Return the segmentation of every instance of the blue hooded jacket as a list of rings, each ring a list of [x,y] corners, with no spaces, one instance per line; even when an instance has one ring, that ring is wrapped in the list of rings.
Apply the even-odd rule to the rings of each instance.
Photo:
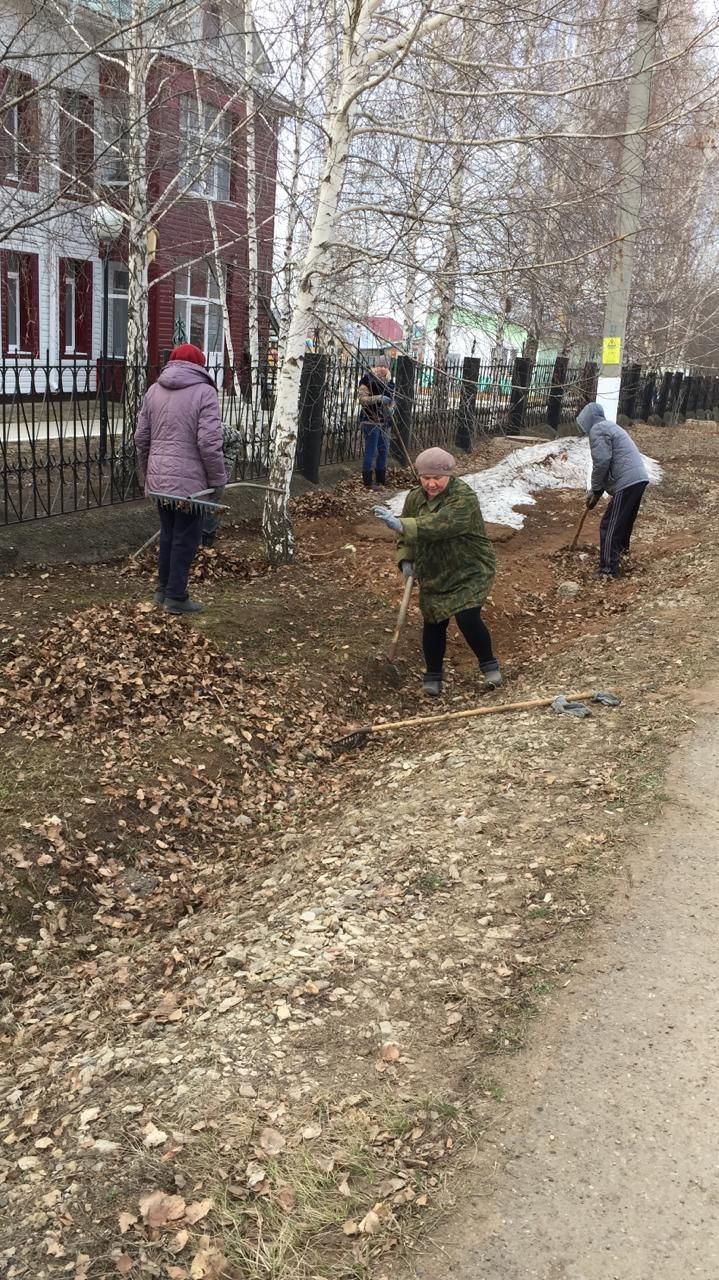
[[[617,424],[606,419],[602,406],[593,402],[586,405],[576,419],[580,432],[588,436],[593,466],[590,489],[600,493],[606,491],[612,496],[632,485],[649,481],[649,476],[639,449],[628,433]]]

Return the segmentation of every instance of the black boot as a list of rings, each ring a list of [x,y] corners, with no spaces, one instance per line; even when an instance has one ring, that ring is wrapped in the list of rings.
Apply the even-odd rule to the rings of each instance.
[[[366,488],[371,489],[373,488],[373,475],[372,471],[362,471],[362,477],[363,483]]]
[[[377,485],[380,487],[384,487],[386,483],[386,471],[377,469],[375,473]]]

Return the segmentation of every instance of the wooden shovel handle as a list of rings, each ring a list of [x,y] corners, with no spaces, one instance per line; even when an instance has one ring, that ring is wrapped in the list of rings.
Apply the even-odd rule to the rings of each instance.
[[[409,604],[414,582],[414,578],[410,576],[406,578],[403,595],[394,632],[392,636],[388,652],[388,657],[390,661],[394,660],[407,615]]]
[[[569,546],[569,552],[574,550],[586,519],[590,509],[585,506],[584,510],[578,523],[572,540]]]
[[[424,724],[432,724],[451,720],[537,709],[550,706],[557,695],[519,702],[494,704],[489,706],[428,716],[422,716],[390,722],[381,722],[371,726],[372,732],[379,732]],[[568,701],[580,701],[593,698],[593,690],[570,694],[566,697]]]

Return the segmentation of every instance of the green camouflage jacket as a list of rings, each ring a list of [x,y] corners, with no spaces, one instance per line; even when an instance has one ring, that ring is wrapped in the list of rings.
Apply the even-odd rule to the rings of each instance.
[[[427,622],[440,622],[462,610],[484,604],[494,579],[496,566],[494,549],[487,535],[477,496],[469,486],[453,476],[444,492],[430,501],[420,486],[412,489],[407,497],[402,514],[402,533],[399,539],[396,558],[398,563],[404,559],[413,560],[420,589],[420,608]]]

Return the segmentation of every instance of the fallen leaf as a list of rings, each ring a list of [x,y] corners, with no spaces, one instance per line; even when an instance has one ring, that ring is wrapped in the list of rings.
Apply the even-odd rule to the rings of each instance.
[[[308,1125],[302,1131],[302,1138],[306,1141],[310,1141],[320,1136],[321,1136],[322,1130],[321,1126],[317,1125]]]
[[[374,1210],[370,1210],[364,1218],[360,1221],[358,1229],[360,1233],[369,1235],[374,1234],[379,1230],[381,1223],[379,1216]]]
[[[337,1185],[337,1189],[340,1195],[347,1198],[350,1197],[351,1193],[348,1182],[346,1177]]]
[[[142,1217],[148,1226],[152,1228],[162,1228],[169,1222],[180,1220],[185,1214],[186,1201],[180,1196],[171,1196],[159,1191],[156,1191],[140,1199],[139,1206]]]
[[[39,1117],[39,1109],[36,1107],[27,1111],[23,1116],[22,1121],[22,1125],[26,1127],[31,1127],[35,1125]]]
[[[142,1131],[144,1135],[143,1140],[143,1145],[148,1148],[154,1148],[163,1145],[167,1140],[167,1133],[159,1129],[152,1121],[148,1121]]]
[[[249,1188],[255,1188],[259,1183],[263,1182],[266,1176],[266,1170],[258,1161],[250,1161],[246,1168],[246,1175]]]
[[[127,1253],[121,1253],[115,1260],[115,1267],[118,1272],[123,1275],[127,1275],[132,1269],[134,1264],[132,1259]]]
[[[203,1236],[200,1241],[200,1248],[193,1258],[190,1270],[191,1280],[219,1280],[227,1264],[226,1257],[211,1245],[209,1237]]]
[[[296,1207],[296,1194],[293,1188],[288,1185],[282,1185],[278,1190],[275,1197],[277,1201],[284,1210],[288,1212],[292,1210]]]
[[[94,1120],[98,1118],[100,1114],[100,1107],[91,1107],[83,1110],[80,1114],[79,1123],[79,1127],[84,1129]]]
[[[266,1153],[271,1156],[279,1154],[286,1147],[286,1141],[282,1134],[270,1127],[265,1127],[261,1132],[259,1136],[259,1147]]]
[[[98,1152],[101,1154],[110,1154],[120,1149],[120,1144],[111,1140],[101,1139],[97,1139],[94,1144],[93,1151]]]
[[[180,1253],[186,1246],[189,1239],[189,1232],[184,1228],[176,1234],[168,1245],[169,1250],[174,1254]]]
[[[224,1013],[239,1005],[242,1001],[242,996],[230,996],[222,1000],[219,1005],[216,1011],[220,1014]]]
[[[342,1229],[344,1234],[348,1236],[353,1236],[359,1234],[360,1229],[358,1223],[352,1219],[348,1219],[343,1224]]]
[[[124,1235],[129,1229],[133,1225],[138,1221],[137,1217],[128,1211],[124,1211],[118,1215],[118,1224],[120,1233]]]
[[[82,1253],[76,1254],[75,1265],[75,1271],[74,1280],[87,1280],[87,1275],[91,1260],[90,1256]]]
[[[183,1266],[168,1265],[166,1268],[165,1273],[169,1280],[187,1280],[188,1274]]]
[[[208,1214],[213,1207],[213,1201],[208,1198],[201,1201],[191,1203],[187,1207],[185,1213],[185,1219],[190,1225],[194,1225]]]
[[[51,1137],[47,1136],[39,1139],[34,1143],[35,1148],[39,1150],[45,1150],[54,1145],[54,1141]]]
[[[428,1197],[426,1193],[422,1193],[422,1194],[416,1197],[415,1204],[423,1207],[427,1205],[428,1201]]]
[[[383,1046],[382,1053],[382,1060],[386,1063],[393,1063],[399,1060],[401,1055],[401,1051],[398,1045],[394,1043],[388,1043]]]

